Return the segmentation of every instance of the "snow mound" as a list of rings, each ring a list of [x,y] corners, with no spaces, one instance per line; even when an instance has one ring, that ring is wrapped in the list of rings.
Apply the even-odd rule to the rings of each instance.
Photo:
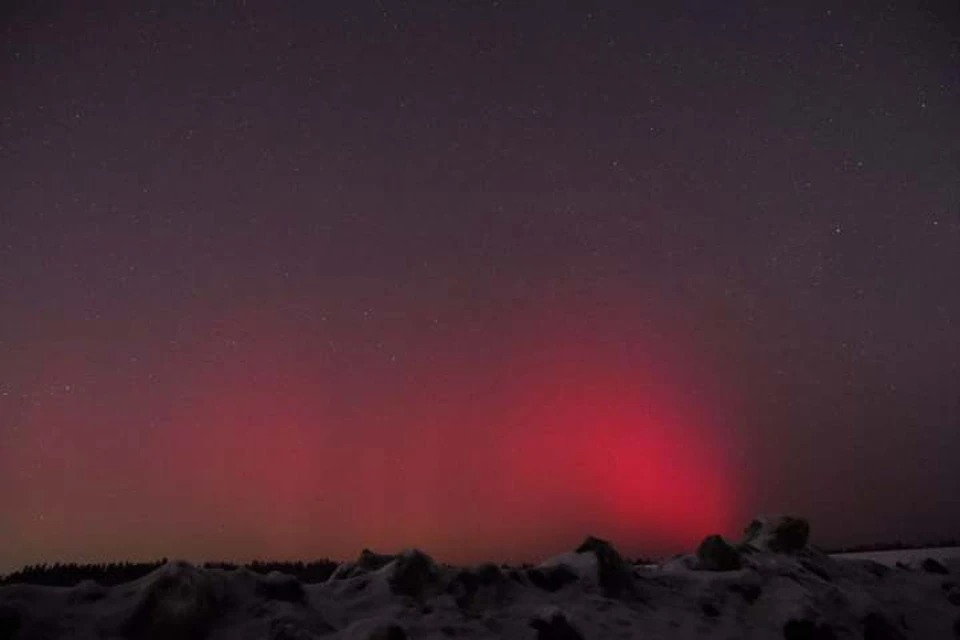
[[[547,592],[556,592],[568,586],[579,582],[582,587],[596,582],[597,568],[597,560],[593,555],[579,554],[569,552],[550,558],[539,565],[527,570],[526,575],[531,584]]]
[[[395,594],[418,598],[422,597],[438,588],[441,572],[435,561],[427,554],[417,549],[410,549],[403,552],[382,569],[386,576],[391,591]]]
[[[277,571],[272,571],[257,582],[256,593],[267,599],[299,603],[305,602],[306,594],[303,586],[297,578]]]
[[[475,567],[457,571],[447,585],[446,592],[453,597],[457,608],[478,612],[493,608],[505,602],[515,582],[505,574],[501,568],[491,563],[485,563]]]
[[[806,547],[810,534],[810,525],[805,519],[786,515],[784,516],[763,516],[756,518],[746,527],[741,545],[746,550],[762,550],[783,553],[797,552]]]
[[[596,560],[597,579],[605,595],[611,597],[616,597],[634,592],[635,583],[632,577],[632,570],[630,566],[609,541],[591,536],[588,536],[575,551],[579,555],[592,554]]]
[[[371,573],[377,571],[396,559],[397,555],[382,554],[371,551],[370,549],[364,548],[356,561],[343,563],[336,568],[328,580],[341,580],[353,578]]]
[[[129,637],[146,639],[181,638],[185,640],[199,640],[206,637],[219,613],[219,602],[211,574],[185,563],[167,563],[147,577],[147,585],[124,626],[124,630]]]
[[[607,597],[624,597],[637,594],[632,568],[621,556],[610,542],[589,535],[574,551],[553,556],[527,572],[527,576],[532,584],[548,592],[554,592],[576,583],[580,588],[590,592],[598,591]]]
[[[942,563],[933,558],[926,558],[921,564],[921,568],[926,572],[942,575],[946,575],[950,573],[949,569]]]
[[[697,556],[700,568],[711,571],[731,571],[740,569],[742,565],[741,555],[738,549],[719,535],[710,535],[703,539],[697,550]]]

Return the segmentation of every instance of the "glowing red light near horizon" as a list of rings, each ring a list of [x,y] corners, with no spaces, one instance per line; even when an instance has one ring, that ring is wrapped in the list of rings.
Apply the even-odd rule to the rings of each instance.
[[[82,499],[63,506],[63,519],[78,523],[92,507],[122,524],[94,532],[104,548],[116,549],[117,540],[132,540],[130,554],[181,556],[198,559],[349,557],[365,546],[387,550],[416,545],[451,562],[533,559],[567,548],[587,533],[609,537],[628,554],[688,547],[708,532],[728,532],[739,517],[736,495],[740,479],[731,473],[722,437],[708,412],[716,406],[705,392],[697,402],[681,402],[683,382],[663,365],[680,361],[667,355],[640,357],[557,330],[553,336],[516,337],[491,357],[487,341],[430,344],[400,370],[360,368],[364,375],[349,375],[340,364],[324,368],[306,364],[294,343],[273,338],[293,334],[280,318],[238,318],[228,333],[249,337],[236,355],[198,363],[184,372],[183,382],[167,405],[153,405],[157,426],[137,436],[94,469],[70,446],[56,452],[88,476]],[[41,413],[30,416],[33,438],[17,441],[20,455],[51,455],[39,436],[42,426],[67,419]],[[49,476],[30,490],[35,501],[59,499],[65,479]],[[38,532],[36,523],[23,526],[23,532]],[[116,491],[115,478],[123,478],[122,492]],[[198,354],[214,352],[200,344]]]
[[[662,390],[646,389],[623,377],[613,381],[608,374],[583,372],[581,381],[564,375],[561,385],[535,393],[540,399],[528,400],[521,420],[528,428],[517,430],[511,459],[522,475],[521,485],[550,496],[549,503],[572,503],[584,526],[634,548],[689,546],[709,532],[729,530],[736,517],[735,487],[716,434],[711,431],[694,410],[679,411]]]

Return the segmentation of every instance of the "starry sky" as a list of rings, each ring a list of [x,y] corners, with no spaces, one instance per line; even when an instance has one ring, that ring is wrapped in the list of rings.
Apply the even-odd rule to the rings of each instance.
[[[709,533],[735,534],[755,512],[807,514],[824,545],[960,536],[960,77],[960,13],[955,2],[836,3],[430,0],[111,2],[7,2],[0,12],[0,571],[39,561],[182,557],[193,559],[350,557],[365,546],[386,550],[416,545],[447,561],[528,560],[568,548],[588,533],[609,537],[627,554],[677,552]]]

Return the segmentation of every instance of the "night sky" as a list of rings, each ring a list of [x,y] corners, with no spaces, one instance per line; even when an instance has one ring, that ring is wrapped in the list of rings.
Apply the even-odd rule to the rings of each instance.
[[[711,531],[734,535],[755,512],[807,514],[819,543],[916,541],[960,535],[960,54],[960,13],[955,2],[832,3],[493,1],[4,2],[0,33],[0,571],[39,561],[181,557],[196,559],[351,557],[365,546],[387,551],[414,544],[447,561],[528,560],[569,548],[588,533],[609,537],[628,555],[687,549]]]

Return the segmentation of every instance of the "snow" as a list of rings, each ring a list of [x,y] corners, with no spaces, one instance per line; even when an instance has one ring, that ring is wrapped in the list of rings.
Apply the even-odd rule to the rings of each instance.
[[[578,576],[578,583],[582,586],[588,584],[596,584],[598,573],[598,562],[596,556],[591,553],[581,553],[569,552],[555,556],[546,560],[539,565],[540,568],[564,567],[570,570],[574,574]]]
[[[846,553],[831,554],[833,558],[865,559],[891,566],[899,562],[906,565],[919,565],[928,558],[940,561],[960,561],[960,547],[932,547],[928,548]]]
[[[630,568],[634,588],[610,598],[599,587],[599,561],[593,552],[560,554],[531,569],[501,569],[492,565],[460,568],[438,565],[422,552],[410,550],[364,567],[358,559],[325,583],[300,585],[294,578],[276,573],[263,576],[246,570],[200,569],[184,563],[170,563],[136,581],[108,588],[88,581],[70,589],[11,584],[0,588],[0,638],[26,640],[33,638],[188,638],[218,640],[310,640],[316,638],[371,640],[466,638],[581,639],[674,638],[678,639],[819,637],[856,638],[953,638],[960,615],[958,594],[960,550],[922,550],[827,556],[808,546],[793,554],[744,549],[742,568],[734,571],[700,571],[697,555],[681,556],[658,565]],[[566,569],[561,586],[553,590],[529,578],[535,572],[556,571],[559,566]],[[947,574],[922,568],[927,556],[942,560]]]

